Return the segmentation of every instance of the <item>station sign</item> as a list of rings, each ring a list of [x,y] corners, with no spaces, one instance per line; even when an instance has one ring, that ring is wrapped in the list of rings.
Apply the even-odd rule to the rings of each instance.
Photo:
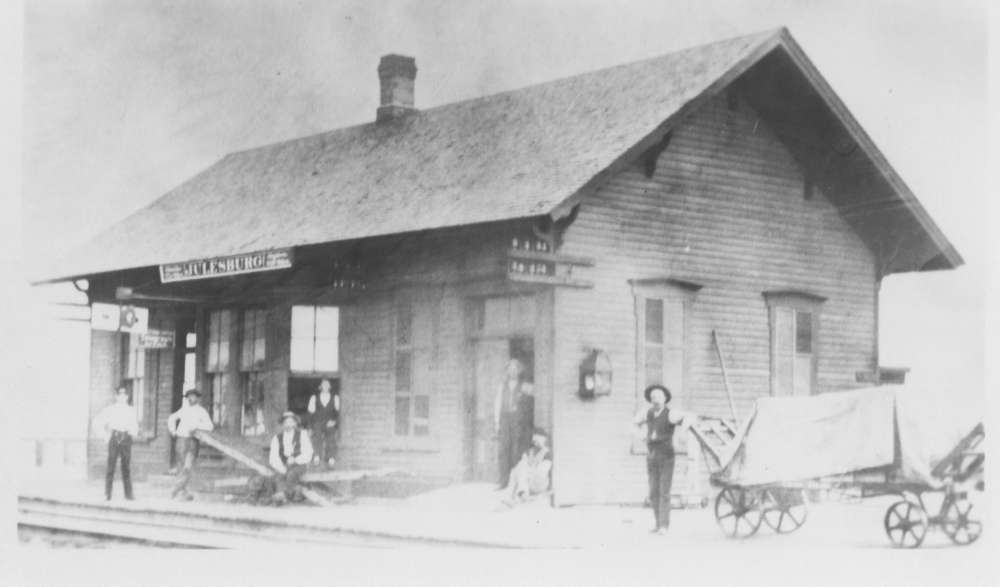
[[[183,262],[160,265],[159,270],[161,283],[165,283],[203,279],[283,269],[292,267],[293,257],[291,248],[283,248],[226,256],[213,257]]]

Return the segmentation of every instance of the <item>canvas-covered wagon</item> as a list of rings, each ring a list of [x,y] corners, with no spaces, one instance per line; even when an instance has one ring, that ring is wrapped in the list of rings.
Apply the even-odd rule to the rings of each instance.
[[[882,523],[892,544],[902,547],[919,547],[930,528],[941,528],[954,543],[962,545],[976,541],[982,532],[982,522],[973,517],[969,491],[983,490],[983,424],[977,425],[960,437],[949,432],[949,423],[929,411],[918,397],[894,386],[801,397],[760,397],[750,418],[737,430],[717,421],[715,426],[701,424],[694,431],[713,470],[709,481],[720,490],[714,506],[715,519],[730,537],[752,537],[763,523],[779,533],[793,532],[806,521],[807,497],[847,491],[861,498],[898,494],[900,499],[888,507]],[[932,513],[923,497],[932,492],[942,496],[939,509]]]

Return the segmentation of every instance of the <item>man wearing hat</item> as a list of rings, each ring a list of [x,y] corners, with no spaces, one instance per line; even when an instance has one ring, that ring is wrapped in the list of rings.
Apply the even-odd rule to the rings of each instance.
[[[95,430],[101,430],[108,441],[108,454],[105,484],[105,493],[107,501],[111,499],[114,474],[118,460],[121,460],[121,473],[125,498],[133,501],[133,492],[130,471],[131,449],[133,438],[138,434],[138,424],[134,407],[129,404],[129,392],[126,387],[122,386],[116,390],[115,402],[103,409],[95,419]]]
[[[675,459],[673,440],[675,428],[679,425],[685,428],[689,425],[690,415],[679,410],[666,408],[671,398],[670,391],[663,385],[655,384],[647,387],[644,391],[645,400],[652,405],[645,413],[637,415],[635,422],[637,426],[646,425],[647,457],[647,467],[649,486],[649,500],[654,512],[655,525],[652,531],[658,534],[666,533],[670,523],[671,493]]]
[[[269,454],[269,465],[280,474],[277,480],[277,491],[274,496],[274,500],[279,504],[298,494],[296,490],[302,476],[306,471],[306,466],[313,458],[313,448],[308,434],[304,434],[299,425],[299,417],[291,411],[287,411],[282,414],[281,420],[282,428],[271,440]]]
[[[192,434],[197,430],[213,431],[214,426],[208,412],[199,404],[201,393],[196,389],[192,388],[185,391],[184,396],[185,402],[180,409],[170,415],[167,421],[167,428],[171,435],[179,439],[181,443],[182,467],[179,480],[172,492],[171,498],[189,500],[193,499],[187,488],[191,478],[200,443]]]
[[[337,428],[340,406],[340,395],[332,392],[331,380],[323,378],[316,393],[310,397],[307,409],[312,431],[312,437],[321,464],[331,467],[335,464],[337,436]]]

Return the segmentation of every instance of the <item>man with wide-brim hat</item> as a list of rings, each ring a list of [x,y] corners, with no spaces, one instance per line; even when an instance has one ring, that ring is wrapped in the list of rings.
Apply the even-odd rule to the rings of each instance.
[[[193,474],[194,466],[198,455],[200,444],[193,434],[197,430],[212,431],[214,427],[212,420],[205,408],[200,405],[201,392],[193,387],[184,392],[184,402],[180,409],[170,415],[167,421],[167,427],[170,434],[180,440],[182,465],[178,482],[170,495],[175,499],[192,500],[193,496],[189,493],[187,488]]]
[[[653,384],[645,388],[644,396],[650,407],[643,413],[638,414],[635,420],[636,426],[646,426],[647,460],[647,469],[649,484],[649,501],[654,512],[655,524],[652,532],[660,534],[666,533],[670,523],[670,501],[675,460],[675,452],[673,443],[674,433],[677,426],[688,427],[693,416],[681,410],[667,407],[671,399],[670,389],[661,384]]]
[[[300,427],[300,417],[291,411],[285,411],[280,418],[281,430],[271,439],[269,454],[269,464],[278,474],[276,479],[277,489],[273,497],[275,503],[280,504],[290,499],[297,499],[301,497],[301,493],[298,489],[302,475],[306,473],[306,466],[313,458],[313,448],[308,434],[304,433]]]

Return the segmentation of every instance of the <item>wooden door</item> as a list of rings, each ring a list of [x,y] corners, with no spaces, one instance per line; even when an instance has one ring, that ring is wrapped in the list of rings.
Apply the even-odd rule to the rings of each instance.
[[[505,366],[509,359],[509,342],[505,339],[487,339],[475,341],[475,393],[473,427],[472,475],[475,480],[498,482],[497,438],[494,409],[495,395],[503,377]]]

